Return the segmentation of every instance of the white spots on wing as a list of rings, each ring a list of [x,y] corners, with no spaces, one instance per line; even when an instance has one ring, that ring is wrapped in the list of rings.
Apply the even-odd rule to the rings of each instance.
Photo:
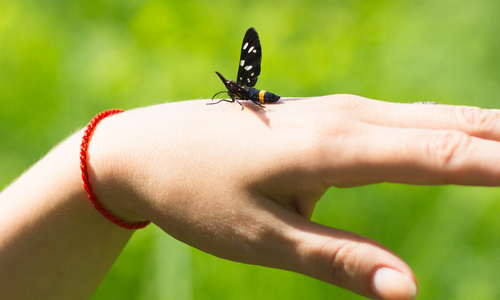
[[[243,77],[239,77],[239,81],[242,81],[243,79]]]
[[[248,65],[250,66],[246,66],[243,68],[247,71],[251,70],[253,67],[252,65]]]
[[[247,78],[247,82],[250,83],[251,82],[250,78]]]
[[[252,77],[256,74],[252,72],[250,76]]]
[[[243,51],[244,49],[245,51],[248,46],[248,42],[246,42],[243,46]]]
[[[250,53],[254,51],[254,47],[255,46],[251,46],[248,51],[248,53]],[[256,52],[254,52],[254,53],[255,53]]]
[[[257,52],[255,48],[252,52],[255,53]]]
[[[240,66],[242,66],[242,68],[245,64],[245,60],[241,60],[240,62]]]

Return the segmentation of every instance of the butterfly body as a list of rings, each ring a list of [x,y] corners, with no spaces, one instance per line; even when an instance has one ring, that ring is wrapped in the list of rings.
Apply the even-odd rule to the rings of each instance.
[[[280,96],[270,92],[253,88],[257,81],[260,74],[261,68],[262,52],[259,37],[255,29],[252,26],[246,33],[243,41],[237,78],[237,81],[229,80],[225,79],[217,70],[216,73],[224,84],[227,90],[215,94],[212,98],[221,93],[227,93],[231,100],[227,99],[222,99],[216,102],[208,103],[206,104],[216,104],[222,101],[239,103],[243,107],[238,100],[249,100],[260,106],[266,103],[272,103],[277,102],[280,98]]]
[[[233,100],[227,100],[233,102],[237,100],[250,100],[259,105],[261,104],[277,102],[281,97],[272,93],[264,90],[260,90],[252,87],[240,84],[234,81],[225,79],[219,72],[215,72],[221,79],[227,89],[227,95]]]

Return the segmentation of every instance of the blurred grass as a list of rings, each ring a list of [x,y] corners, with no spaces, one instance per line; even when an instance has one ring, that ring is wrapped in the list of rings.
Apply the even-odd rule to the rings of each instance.
[[[236,74],[241,40],[246,29],[252,25],[259,31],[263,47],[263,70],[258,85],[284,96],[311,96],[338,93],[348,93],[395,102],[434,101],[445,104],[462,104],[493,108],[498,107],[500,68],[499,3],[495,1],[314,1],[160,1],[58,1],[0,0],[0,186],[4,186],[71,132],[85,125],[95,113],[112,107],[129,108],[163,102],[210,97],[222,87],[215,70],[233,79]],[[416,187],[389,183],[350,189],[331,189],[319,203],[313,219],[318,222],[352,231],[379,241],[400,255],[417,272],[421,299],[500,299],[500,252],[499,191],[495,188],[458,187]],[[152,227],[136,233],[93,299],[362,299],[351,293],[298,274],[223,261],[181,244]]]

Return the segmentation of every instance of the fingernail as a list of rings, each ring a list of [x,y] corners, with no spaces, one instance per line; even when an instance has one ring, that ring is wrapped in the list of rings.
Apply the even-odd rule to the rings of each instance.
[[[374,274],[372,279],[373,291],[377,296],[385,300],[411,300],[416,299],[417,293],[417,288],[414,282],[406,275],[402,273],[391,268],[383,267],[377,270]]]

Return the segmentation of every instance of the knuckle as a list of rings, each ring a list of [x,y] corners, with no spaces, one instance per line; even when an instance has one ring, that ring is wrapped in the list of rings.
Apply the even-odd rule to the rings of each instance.
[[[312,133],[318,140],[323,141],[329,138],[342,139],[346,138],[352,132],[352,126],[348,123],[351,123],[349,119],[344,116],[338,116],[334,118],[329,118],[325,117],[312,124]]]
[[[428,156],[435,159],[438,164],[441,168],[443,170],[449,169],[453,164],[457,160],[466,153],[466,151],[469,147],[472,138],[467,134],[459,131],[446,130],[448,131],[437,131],[432,133],[428,138],[426,147]]]
[[[307,147],[308,156],[311,160],[309,162],[318,171],[331,167],[333,163],[343,156],[345,149],[345,145],[349,144],[349,140],[353,138],[353,134],[357,129],[356,122],[348,118],[340,116],[342,117],[329,118],[331,119],[325,118],[313,123],[309,129],[307,134],[309,138],[309,142],[303,146]]]
[[[360,257],[358,254],[359,244],[355,242],[344,240],[337,240],[333,242],[328,242],[319,248],[319,252],[317,264],[317,267],[323,275],[326,280],[335,285],[347,288],[352,284],[351,280],[359,270],[358,268]]]
[[[336,111],[343,111],[352,114],[358,112],[364,112],[368,110],[373,101],[356,95],[348,94],[337,94],[335,95],[327,96],[331,101],[324,101],[329,104],[329,108],[333,109]]]
[[[478,107],[460,107],[457,111],[457,119],[460,125],[464,127],[467,131],[472,133],[481,135],[494,129],[498,126],[499,118],[499,112],[487,109],[483,109]]]

